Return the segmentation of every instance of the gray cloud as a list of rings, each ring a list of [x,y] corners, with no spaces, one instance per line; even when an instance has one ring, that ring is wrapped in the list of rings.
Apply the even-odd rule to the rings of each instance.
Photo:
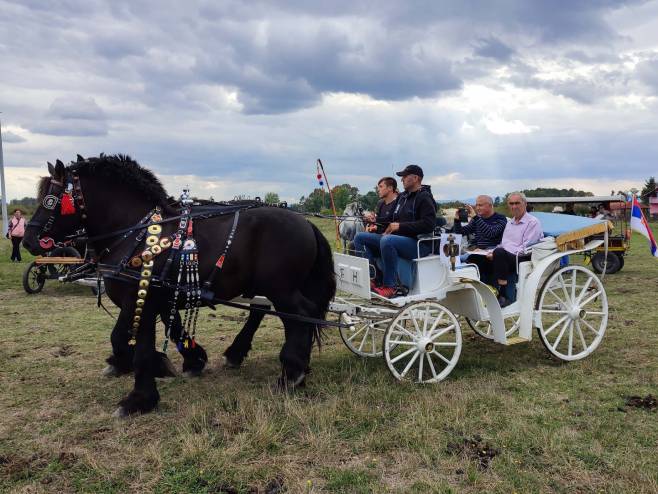
[[[106,136],[109,128],[106,114],[93,98],[81,96],[68,96],[57,98],[53,101],[43,118],[31,125],[30,130],[35,133],[59,136]]]
[[[507,179],[576,176],[592,177],[592,168],[613,177],[644,173],[658,138],[649,96],[658,93],[657,40],[637,27],[651,21],[632,17],[637,1],[511,1],[473,2],[338,0],[334,2],[244,2],[236,0],[179,2],[76,0],[50,2],[0,0],[0,55],[9,70],[0,83],[0,109],[5,123],[43,134],[7,152],[10,161],[27,164],[78,153],[126,152],[160,172],[220,177],[224,180],[277,182],[289,197],[313,186],[313,159],[325,158],[338,182],[357,175],[360,187],[370,188],[369,178],[405,162],[419,162],[435,175],[458,170],[465,175]],[[525,134],[494,134],[480,123],[497,121],[535,130]]]

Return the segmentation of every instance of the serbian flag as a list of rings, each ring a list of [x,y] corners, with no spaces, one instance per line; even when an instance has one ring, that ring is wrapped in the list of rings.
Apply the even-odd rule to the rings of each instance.
[[[631,211],[631,228],[646,237],[649,241],[651,253],[654,257],[658,257],[658,248],[655,239],[646,219],[643,214],[636,196],[633,196],[633,199]]]

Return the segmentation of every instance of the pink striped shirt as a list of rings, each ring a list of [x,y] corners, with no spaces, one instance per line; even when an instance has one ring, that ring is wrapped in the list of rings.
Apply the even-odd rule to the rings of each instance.
[[[525,252],[526,248],[543,238],[543,232],[539,220],[526,212],[518,221],[513,218],[508,222],[503,233],[501,244],[498,246],[503,248],[508,252],[514,255]]]

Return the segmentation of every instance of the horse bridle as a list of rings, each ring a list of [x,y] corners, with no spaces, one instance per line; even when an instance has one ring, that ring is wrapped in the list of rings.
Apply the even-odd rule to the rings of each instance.
[[[78,175],[67,170],[63,180],[59,181],[51,177],[48,190],[39,206],[51,212],[48,218],[45,222],[35,220],[34,217],[27,223],[26,227],[40,228],[37,238],[41,244],[45,236],[51,229],[58,216],[65,216],[73,214],[77,215],[80,221],[81,228],[76,232],[76,236],[84,235],[85,230],[85,221],[87,217],[86,209],[86,205],[82,191],[80,180]]]

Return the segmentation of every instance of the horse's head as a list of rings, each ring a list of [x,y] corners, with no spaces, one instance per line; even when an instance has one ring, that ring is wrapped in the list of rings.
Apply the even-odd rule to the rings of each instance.
[[[344,212],[344,216],[360,216],[363,214],[363,210],[360,206],[358,202],[351,202],[346,205]]]
[[[22,245],[32,254],[40,254],[53,248],[57,245],[84,228],[85,206],[78,179],[69,168],[65,167],[61,161],[57,160],[56,165],[48,164],[49,176],[42,178],[39,184],[38,197],[39,206],[27,225]]]

